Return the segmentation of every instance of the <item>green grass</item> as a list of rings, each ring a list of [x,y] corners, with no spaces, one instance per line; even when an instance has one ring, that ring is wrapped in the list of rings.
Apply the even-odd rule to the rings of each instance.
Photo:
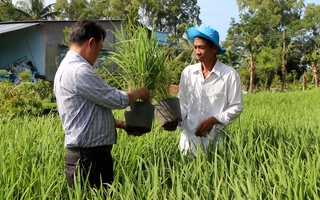
[[[317,199],[320,195],[320,151],[319,147],[320,139],[320,108],[317,104],[320,97],[320,92],[316,90],[301,92],[275,93],[261,93],[244,96],[245,106],[244,112],[239,119],[229,126],[227,135],[224,145],[219,153],[213,151],[205,155],[199,153],[199,157],[182,156],[178,150],[179,131],[171,132],[166,132],[155,123],[152,131],[140,137],[128,136],[124,131],[119,131],[118,141],[113,150],[114,161],[115,180],[107,194],[107,199],[178,199],[184,200],[213,199]],[[64,134],[58,116],[50,115],[41,117],[27,117],[7,120],[4,115],[0,121],[0,154],[2,158],[0,164],[0,199],[101,199],[105,191],[94,189],[87,191],[82,191],[78,188],[74,190],[68,190],[64,172],[64,155],[65,151],[63,147]],[[123,111],[119,110],[114,112],[118,118],[123,118]]]

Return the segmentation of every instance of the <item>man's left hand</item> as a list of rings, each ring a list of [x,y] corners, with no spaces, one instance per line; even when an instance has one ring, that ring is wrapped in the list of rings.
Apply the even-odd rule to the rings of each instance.
[[[210,117],[201,122],[196,129],[195,134],[196,136],[201,137],[206,137],[212,129],[214,125],[218,123],[217,119],[216,118],[212,116],[213,117]]]
[[[115,119],[115,122],[116,128],[120,128],[126,131],[128,135],[136,136],[140,136],[144,134],[145,133],[143,133],[139,131],[128,132],[126,122],[121,120]]]

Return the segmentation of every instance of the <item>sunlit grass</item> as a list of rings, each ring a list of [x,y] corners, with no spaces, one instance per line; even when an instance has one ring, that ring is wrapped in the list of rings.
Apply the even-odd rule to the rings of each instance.
[[[119,130],[117,143],[113,149],[115,180],[107,192],[100,189],[95,189],[83,191],[78,187],[74,190],[68,190],[64,172],[64,156],[65,150],[63,146],[64,134],[58,116],[28,117],[7,120],[4,115],[0,120],[0,154],[2,158],[0,164],[0,199],[102,199],[105,194],[107,199],[199,199],[317,199],[320,195],[320,151],[319,147],[320,137],[320,107],[316,105],[320,96],[319,91],[313,91],[285,93],[262,93],[251,95],[245,95],[245,109],[241,117],[229,126],[225,143],[219,153],[214,150],[206,155],[199,153],[198,157],[182,156],[178,150],[179,131],[171,132],[166,132],[154,122],[152,131],[140,137],[128,136],[124,131]],[[115,111],[116,117],[123,118],[123,110]]]

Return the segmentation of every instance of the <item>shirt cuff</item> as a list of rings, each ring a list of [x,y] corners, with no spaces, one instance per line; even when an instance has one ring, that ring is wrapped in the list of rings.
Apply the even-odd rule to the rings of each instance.
[[[122,91],[120,90],[119,92],[121,96],[122,102],[122,108],[126,108],[128,105],[129,101],[129,97],[127,93],[127,92]]]

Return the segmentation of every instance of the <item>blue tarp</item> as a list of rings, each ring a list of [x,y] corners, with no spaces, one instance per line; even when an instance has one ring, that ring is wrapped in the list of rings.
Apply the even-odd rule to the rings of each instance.
[[[21,82],[20,77],[20,73],[21,73],[26,70],[30,70],[30,72],[31,82],[36,83],[37,83],[38,79],[37,80],[36,75],[40,75],[39,74],[36,68],[32,65],[31,61],[30,61],[26,64],[23,63],[15,67],[10,67],[12,68],[8,71],[4,69],[1,71],[0,76],[0,82],[7,80],[16,84],[20,84]]]

